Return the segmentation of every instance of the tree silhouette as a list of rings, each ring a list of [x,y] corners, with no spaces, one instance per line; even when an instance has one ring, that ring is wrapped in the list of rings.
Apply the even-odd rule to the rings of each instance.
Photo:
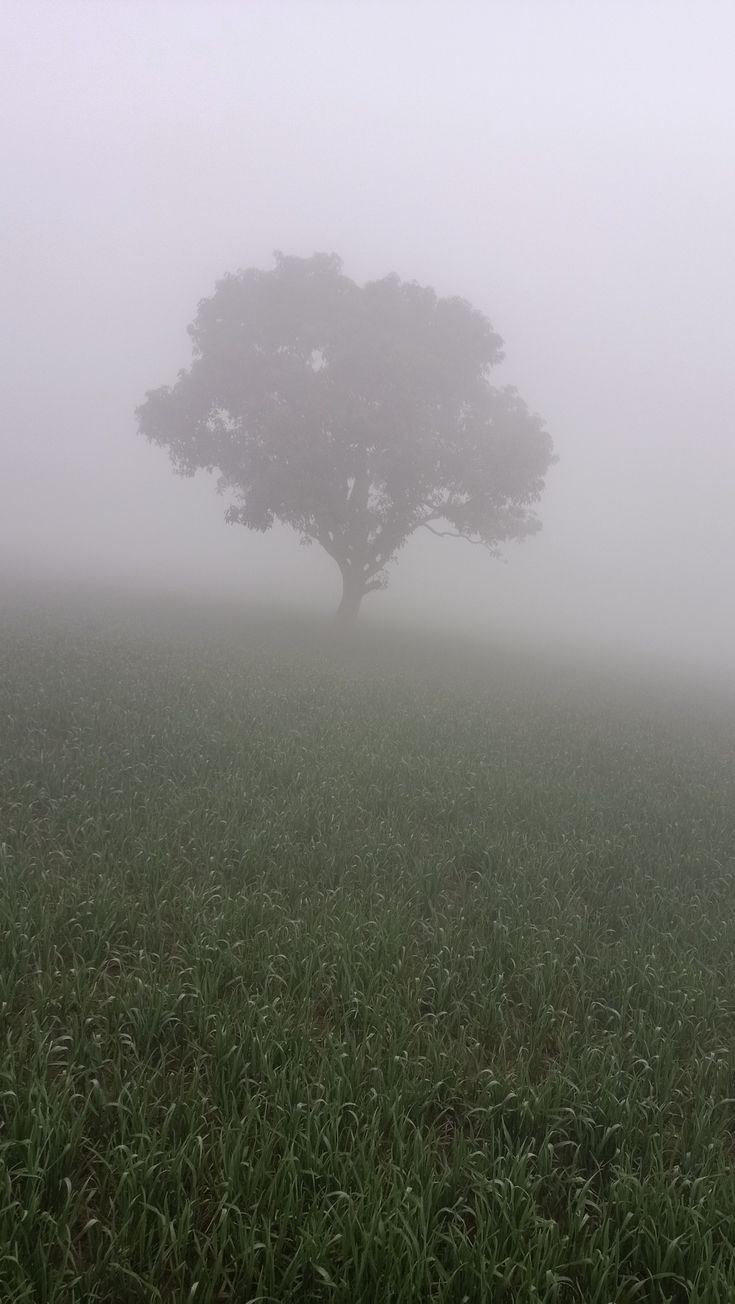
[[[438,298],[433,290],[392,276],[360,286],[344,275],[339,257],[320,253],[304,259],[277,254],[271,271],[250,269],[223,277],[210,298],[201,301],[192,326],[193,359],[174,384],[149,392],[137,412],[140,431],[152,442],[167,448],[176,471],[189,475],[202,468],[219,473],[221,487],[235,493],[226,519],[265,532],[276,520],[295,528],[304,543],[318,542],[340,567],[343,586],[338,615],[345,624],[354,622],[364,595],[387,585],[386,566],[418,528],[479,543],[496,555],[505,541],[522,539],[541,528],[532,506],[541,495],[547,470],[555,459],[549,434],[512,387],[496,388],[489,382],[490,369],[503,359],[502,342],[484,315],[460,298]]]

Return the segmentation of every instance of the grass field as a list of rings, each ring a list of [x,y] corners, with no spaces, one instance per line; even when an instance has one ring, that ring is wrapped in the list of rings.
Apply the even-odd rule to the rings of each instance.
[[[100,610],[6,614],[0,639],[0,1301],[13,1301],[277,1301],[617,1304],[735,1300],[735,723],[731,704],[648,689],[500,654],[372,633],[357,648],[223,611],[106,605]]]

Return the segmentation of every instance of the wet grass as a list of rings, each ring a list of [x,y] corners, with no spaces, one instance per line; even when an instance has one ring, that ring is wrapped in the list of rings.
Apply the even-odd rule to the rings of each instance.
[[[0,1298],[4,1301],[402,1301],[624,1304],[735,1299],[735,729],[728,713],[596,685],[593,678],[423,647],[375,636],[364,651],[210,612],[107,612],[7,617],[0,641]]]

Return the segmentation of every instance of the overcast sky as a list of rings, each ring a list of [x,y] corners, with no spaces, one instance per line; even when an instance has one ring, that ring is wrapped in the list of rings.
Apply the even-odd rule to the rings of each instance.
[[[570,637],[676,652],[721,665],[735,662],[733,359],[735,355],[735,5],[723,3],[633,0],[333,1],[29,3],[2,5],[3,294],[4,302],[1,571],[309,600],[326,611],[337,602],[340,576],[331,561],[284,531],[258,537],[223,523],[224,504],[210,479],[177,479],[163,454],[136,437],[133,410],[148,388],[172,381],[190,357],[186,325],[224,271],[270,263],[272,252],[337,251],[357,281],[393,271],[477,304],[505,339],[507,358],[496,380],[513,383],[547,422],[560,456],[540,507],[544,531],[497,562],[460,541],[425,538],[410,544],[395,567],[389,592],[367,599],[372,608],[552,639]]]

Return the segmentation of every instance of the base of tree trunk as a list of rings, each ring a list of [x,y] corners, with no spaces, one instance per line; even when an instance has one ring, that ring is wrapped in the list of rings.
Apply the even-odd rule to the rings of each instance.
[[[354,628],[359,614],[363,593],[345,582],[341,601],[337,610],[335,619],[338,627],[345,630]]]

